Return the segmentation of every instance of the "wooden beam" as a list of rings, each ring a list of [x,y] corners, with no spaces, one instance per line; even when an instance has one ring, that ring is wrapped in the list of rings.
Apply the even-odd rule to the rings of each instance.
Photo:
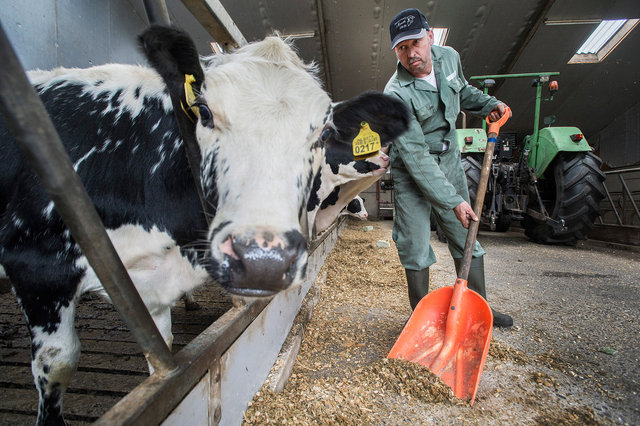
[[[636,226],[618,225],[612,225],[596,224],[589,234],[588,238],[592,240],[635,246],[640,246],[640,227]]]
[[[247,41],[219,0],[182,0],[183,3],[200,23],[214,39],[226,52],[247,44]]]

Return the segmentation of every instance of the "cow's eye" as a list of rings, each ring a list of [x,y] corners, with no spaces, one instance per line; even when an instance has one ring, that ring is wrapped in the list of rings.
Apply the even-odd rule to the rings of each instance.
[[[214,124],[213,116],[209,108],[206,104],[199,104],[198,106],[200,115],[200,119],[203,126],[208,127],[213,129],[215,127]]]
[[[333,132],[332,129],[327,128],[322,131],[320,138],[323,143],[326,143],[329,139],[331,136]]]

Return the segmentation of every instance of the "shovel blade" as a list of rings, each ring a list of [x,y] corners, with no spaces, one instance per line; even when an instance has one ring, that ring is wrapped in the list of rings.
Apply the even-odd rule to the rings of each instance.
[[[457,280],[455,287],[443,287],[430,293],[420,301],[390,352],[387,358],[397,358],[421,364],[429,368],[447,384],[458,398],[468,400],[473,404],[481,375],[488,351],[491,338],[493,317],[491,310],[485,299],[474,291],[467,289],[465,280]]]

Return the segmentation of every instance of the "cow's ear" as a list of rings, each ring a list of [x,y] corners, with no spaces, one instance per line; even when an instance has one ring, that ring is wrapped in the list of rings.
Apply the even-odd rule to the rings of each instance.
[[[379,134],[383,145],[388,144],[407,130],[409,125],[409,111],[403,102],[396,98],[379,92],[369,91],[339,104],[334,108],[333,117],[333,122],[338,134],[338,139],[349,144],[357,135],[361,127],[362,122],[368,123],[371,129]]]
[[[185,75],[191,75],[196,79],[192,86],[195,92],[199,92],[204,78],[204,73],[201,66],[197,50],[193,41],[185,32],[178,29],[159,25],[152,25],[139,36],[139,42],[142,50],[150,64],[162,77],[172,96],[184,97]]]

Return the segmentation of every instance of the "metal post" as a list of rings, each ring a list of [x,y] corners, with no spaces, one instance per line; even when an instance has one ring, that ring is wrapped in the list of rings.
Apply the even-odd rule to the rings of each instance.
[[[323,60],[323,65],[327,91],[333,99],[333,91],[329,58],[327,43],[326,29],[323,6],[322,0],[316,0],[315,7],[317,16],[318,32],[320,40]]]
[[[619,225],[623,225],[622,221],[618,213],[614,203],[606,185],[604,181],[603,183],[603,188],[604,186],[606,196],[612,208],[617,220],[618,224]]]
[[[536,95],[534,115],[533,132],[531,136],[533,142],[533,146],[537,146],[538,144],[539,122],[541,101],[542,95],[542,84],[539,80],[536,84]],[[533,164],[537,164],[537,157],[536,160]]]
[[[143,0],[145,10],[150,24],[160,24],[168,26],[172,25],[171,24],[168,9],[164,0]]]
[[[632,194],[627,185],[626,182],[623,177],[622,174],[618,174],[619,178],[622,185],[631,203],[637,217],[640,218],[640,212],[637,205],[636,204]],[[625,212],[623,207],[623,218],[625,213]],[[630,220],[630,223],[632,223],[632,220]]]
[[[169,349],[164,341],[117,254],[87,193],[75,171],[46,110],[27,78],[1,24],[0,25],[0,56],[5,64],[0,68],[0,110],[25,157],[33,167],[41,183],[55,204],[56,209],[69,229],[74,239],[80,246],[111,299],[150,363],[158,374],[165,375],[177,367]]]
[[[559,72],[541,72],[537,73],[529,73],[509,74],[487,75],[477,76],[473,76],[468,79],[470,80],[480,80],[489,79],[512,78],[535,77],[546,76],[550,76],[559,75]]]
[[[483,119],[482,122],[482,130],[486,131],[487,127],[486,120]],[[483,90],[484,94],[488,94],[488,87],[487,87],[483,85]]]

